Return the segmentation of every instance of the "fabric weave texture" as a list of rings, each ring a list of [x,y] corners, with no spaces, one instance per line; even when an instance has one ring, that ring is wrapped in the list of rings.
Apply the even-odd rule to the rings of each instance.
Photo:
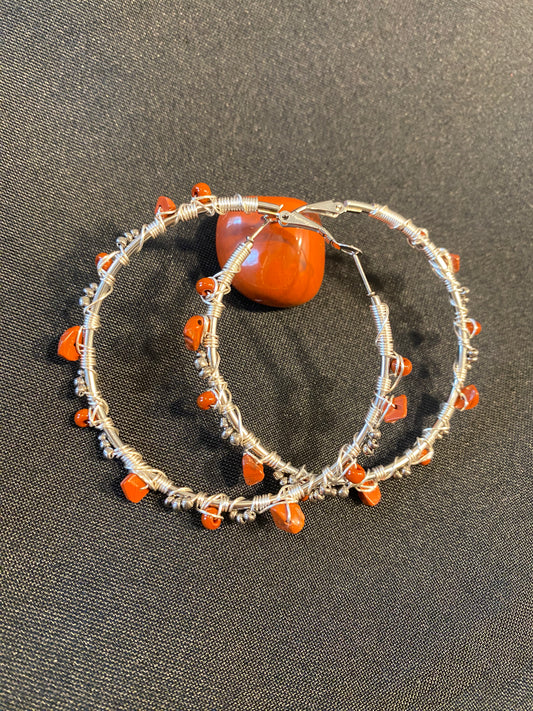
[[[1,708],[12,711],[91,709],[311,711],[522,711],[533,708],[531,669],[531,378],[531,71],[533,6],[524,0],[425,3],[300,0],[290,3],[130,1],[100,3],[10,3],[4,17],[5,70],[1,76],[3,287],[2,369],[3,435],[0,445],[3,519]],[[154,493],[135,506],[123,500],[120,465],[102,458],[94,432],[73,426],[75,366],[54,355],[60,333],[82,320],[77,298],[96,277],[94,255],[113,249],[118,234],[148,222],[159,194],[182,203],[201,179],[217,194],[291,195],[311,202],[332,198],[382,202],[429,230],[433,242],[461,255],[460,280],[471,289],[469,311],[484,327],[476,342],[481,357],[470,373],[482,396],[478,409],[454,416],[450,435],[438,444],[431,466],[415,468],[410,479],[384,483],[380,506],[367,509],[354,498],[303,505],[307,524],[297,537],[278,532],[267,515],[251,525],[224,524],[216,533],[203,530],[196,515],[171,513]],[[212,217],[174,229],[146,247],[119,276],[114,294],[105,302],[97,345],[101,387],[123,439],[177,481],[208,491],[243,492],[239,451],[220,440],[216,418],[194,405],[202,386],[180,337],[184,322],[201,307],[194,282],[217,271]],[[324,286],[312,302],[290,310],[263,308],[232,292],[221,325],[223,372],[250,428],[292,462],[316,468],[333,461],[339,447],[359,429],[371,397],[377,368],[373,326],[362,286],[348,257],[328,249]],[[452,313],[443,285],[400,235],[365,217],[352,215],[326,222],[337,239],[358,245],[370,281],[388,304],[397,350],[413,361],[413,373],[404,381],[410,412],[403,422],[385,427],[375,461],[389,461],[431,423],[450,386],[455,352]],[[270,476],[257,491],[274,490]]]

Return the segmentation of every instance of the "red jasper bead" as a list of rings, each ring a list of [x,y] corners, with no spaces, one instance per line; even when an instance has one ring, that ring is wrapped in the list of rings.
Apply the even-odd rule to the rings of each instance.
[[[197,400],[197,404],[199,408],[203,410],[207,410],[215,406],[217,402],[217,398],[216,394],[212,391],[205,391],[198,396]]]
[[[196,315],[190,318],[185,325],[183,332],[186,348],[192,351],[197,351],[199,348],[203,337],[205,322],[204,317]]]
[[[74,421],[77,426],[83,428],[87,427],[89,424],[89,411],[86,407],[77,411],[74,416]]]
[[[102,252],[102,253],[97,254],[95,258],[95,263],[97,267],[105,271],[107,271],[111,265],[113,261],[113,259],[112,258],[106,261],[103,261],[102,264],[99,264],[101,260],[105,259],[108,256],[107,253]]]
[[[475,385],[469,385],[462,388],[461,393],[454,404],[455,408],[462,410],[469,410],[474,408],[478,405],[479,401],[479,393]]]
[[[216,287],[216,283],[214,279],[210,277],[202,278],[196,282],[196,289],[197,293],[204,297],[214,292]]]
[[[66,330],[59,339],[57,351],[58,355],[70,361],[75,361],[79,359],[80,355],[77,349],[77,343],[81,336],[82,326],[73,326]]]
[[[129,473],[121,482],[121,487],[126,498],[133,503],[137,503],[142,500],[149,490],[149,488],[145,482],[135,473]]]
[[[297,503],[291,502],[292,503],[274,505],[270,510],[275,525],[281,530],[295,534],[301,531],[305,522],[305,518],[302,509]]]
[[[323,280],[325,261],[325,242],[321,235],[306,228],[285,228],[276,223],[270,223],[256,238],[250,254],[244,262],[241,269],[232,282],[232,286],[249,298],[259,303],[277,307],[288,307],[302,304],[310,300],[317,294]],[[238,245],[264,223],[262,216],[257,213],[231,212],[218,218],[216,232],[216,247],[219,264],[224,265]],[[291,211],[306,204],[295,198],[259,196],[261,201],[279,205]],[[310,214],[309,218],[320,224],[320,217]]]
[[[479,334],[481,332],[482,328],[481,324],[477,321],[473,319],[468,319],[466,325],[466,327],[470,335],[471,336],[475,336]]]
[[[162,213],[168,213],[176,211],[176,206],[174,202],[169,198],[164,196],[160,196],[157,201],[156,205],[154,209],[154,213],[156,216],[159,211]]]
[[[381,493],[380,489],[377,484],[372,490],[366,491],[358,490],[358,495],[362,503],[369,506],[374,506],[378,504],[381,500]]]
[[[432,454],[428,449],[424,449],[421,453],[421,458],[419,459],[418,464],[425,465],[425,466],[430,464],[432,460]]]
[[[456,254],[451,254],[450,252],[450,255],[452,270],[455,273],[459,272],[460,268],[460,255]]]
[[[406,417],[407,413],[407,399],[406,395],[400,395],[393,398],[392,404],[386,412],[384,416],[384,421],[388,423],[392,423],[402,419]]]
[[[215,530],[219,528],[222,522],[222,519],[218,517],[218,507],[211,506],[206,509],[207,513],[202,513],[201,522],[204,527],[209,530]]]
[[[242,464],[243,476],[246,484],[250,486],[254,485],[260,482],[264,479],[264,469],[263,464],[250,454],[245,452],[242,458]]]
[[[351,466],[345,474],[345,478],[352,483],[359,484],[364,478],[366,474],[364,469],[360,464],[356,464]]]
[[[397,375],[401,370],[402,360],[403,362],[403,370],[402,377],[409,375],[412,371],[412,363],[409,359],[405,357],[401,357],[401,360],[393,358],[390,363],[390,369],[393,374]]]
[[[206,196],[210,196],[212,193],[210,187],[206,183],[200,182],[193,186],[191,191],[192,197],[196,198],[200,198]]]

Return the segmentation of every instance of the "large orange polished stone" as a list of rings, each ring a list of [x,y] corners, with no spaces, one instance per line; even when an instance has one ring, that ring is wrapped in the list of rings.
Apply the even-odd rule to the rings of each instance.
[[[251,253],[243,263],[241,271],[233,280],[233,286],[250,299],[269,306],[288,307],[302,304],[310,300],[317,294],[323,280],[325,260],[325,240],[319,233],[303,228],[284,228],[274,222],[265,228],[255,240]],[[218,218],[216,233],[216,248],[219,263],[222,267],[238,245],[263,224],[263,217],[257,213],[231,212]],[[258,197],[263,201],[279,205],[291,211],[306,203],[295,198],[279,197]],[[316,215],[306,215],[319,224],[321,219]]]

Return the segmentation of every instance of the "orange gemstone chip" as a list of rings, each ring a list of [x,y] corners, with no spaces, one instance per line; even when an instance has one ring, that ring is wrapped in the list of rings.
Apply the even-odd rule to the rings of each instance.
[[[302,509],[297,503],[291,502],[292,503],[274,505],[270,510],[275,525],[281,530],[295,534],[301,531],[305,522],[305,518]]]
[[[210,277],[205,277],[198,280],[195,287],[198,294],[205,297],[209,294],[213,293],[216,287],[216,283],[214,279]]]
[[[379,486],[376,485],[372,490],[366,491],[358,490],[358,494],[360,499],[363,504],[370,506],[374,506],[378,504],[381,500],[381,492]]]
[[[209,530],[215,530],[219,528],[222,522],[222,519],[218,517],[218,510],[215,506],[211,506],[206,509],[206,513],[202,513],[201,522],[204,527]]]
[[[105,259],[108,255],[103,252],[96,255],[95,259],[95,263],[98,268],[107,271],[113,262],[112,258],[106,261],[103,261],[100,265],[100,261]]]
[[[160,210],[162,214],[163,213],[168,213],[172,212],[176,210],[176,206],[174,202],[169,198],[164,196],[160,196],[157,201],[156,205],[154,209],[154,214],[157,214]]]
[[[77,411],[74,416],[74,421],[77,426],[83,428],[87,427],[89,424],[89,411],[86,407]]]
[[[70,361],[75,361],[79,359],[80,355],[77,349],[77,343],[81,336],[82,326],[73,326],[66,330],[59,339],[57,351],[58,355]]]
[[[402,419],[406,417],[407,413],[407,399],[406,395],[400,395],[393,398],[392,404],[389,408],[384,416],[384,421],[388,423],[392,423]]]
[[[418,464],[424,465],[428,465],[431,463],[432,459],[432,454],[428,449],[424,449],[421,454],[421,458],[418,462]]]
[[[191,193],[192,197],[197,198],[205,197],[206,196],[210,196],[212,193],[210,188],[207,184],[203,182],[199,182],[192,187]]]
[[[390,369],[393,374],[397,375],[401,370],[401,365],[403,360],[403,371],[402,376],[408,376],[412,371],[412,362],[407,358],[401,356],[401,360],[393,358],[390,363]]]
[[[352,483],[359,484],[364,478],[366,474],[364,469],[360,464],[356,464],[351,466],[345,474],[345,478]]]
[[[129,473],[121,482],[121,487],[126,498],[133,503],[137,503],[142,500],[149,490],[147,485],[136,473]]]
[[[466,324],[466,327],[470,335],[471,336],[475,336],[479,334],[482,330],[482,328],[481,324],[477,321],[473,319],[469,319]]]
[[[459,272],[460,268],[460,255],[456,254],[451,254],[451,252],[449,256],[450,256],[452,268],[453,272],[455,273]]]
[[[205,322],[204,317],[196,315],[190,318],[185,325],[183,332],[186,348],[192,351],[196,351],[199,349],[204,331]]]
[[[217,398],[216,394],[212,391],[205,391],[198,396],[197,400],[197,404],[199,408],[203,410],[207,410],[213,407],[217,402]]]
[[[264,479],[264,469],[263,464],[250,454],[245,452],[242,458],[242,464],[243,476],[246,484],[250,486],[254,485],[260,482]]]
[[[455,408],[459,410],[469,410],[474,408],[478,405],[479,401],[479,393],[475,385],[469,385],[462,388],[461,393],[454,404]]]

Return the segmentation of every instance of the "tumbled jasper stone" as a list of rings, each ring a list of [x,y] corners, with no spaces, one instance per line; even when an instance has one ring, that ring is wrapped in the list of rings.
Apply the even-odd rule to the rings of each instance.
[[[461,393],[462,397],[458,397],[454,405],[456,409],[463,410],[469,410],[474,408],[478,405],[479,401],[479,393],[475,385],[469,385],[462,388]]]
[[[305,518],[301,508],[295,501],[287,504],[278,504],[273,506],[270,510],[275,525],[281,530],[295,534],[301,531],[305,522]]]
[[[183,332],[186,348],[192,351],[197,351],[200,346],[204,329],[204,317],[197,315],[190,318],[186,323]]]
[[[325,261],[325,242],[321,235],[311,230],[299,228],[284,228],[273,222],[265,228],[255,240],[251,253],[243,263],[241,271],[234,279],[232,285],[250,299],[269,306],[288,307],[302,304],[310,300],[317,294],[323,280]],[[216,246],[218,261],[222,267],[238,245],[263,224],[263,218],[257,213],[232,212],[218,217],[216,232]],[[280,205],[291,211],[305,204],[299,199],[282,197],[259,197],[260,200]],[[320,224],[318,215],[307,216]]]
[[[387,411],[384,417],[384,421],[388,423],[392,423],[402,419],[406,417],[407,413],[407,399],[406,395],[400,395],[393,398],[392,405]]]
[[[80,357],[76,345],[80,333],[82,328],[81,326],[73,326],[66,330],[59,339],[57,351],[58,355],[70,361],[77,361]]]
[[[129,473],[121,482],[121,487],[126,498],[133,503],[139,502],[148,493],[149,489],[146,483],[135,473]]]
[[[254,456],[248,453],[244,453],[242,459],[242,464],[243,476],[246,484],[250,486],[254,485],[260,482],[264,479],[264,468],[262,463],[257,460]]]
[[[207,513],[202,513],[201,520],[202,525],[209,530],[215,530],[219,528],[222,522],[222,519],[218,517],[218,507],[211,506],[206,509]]]

